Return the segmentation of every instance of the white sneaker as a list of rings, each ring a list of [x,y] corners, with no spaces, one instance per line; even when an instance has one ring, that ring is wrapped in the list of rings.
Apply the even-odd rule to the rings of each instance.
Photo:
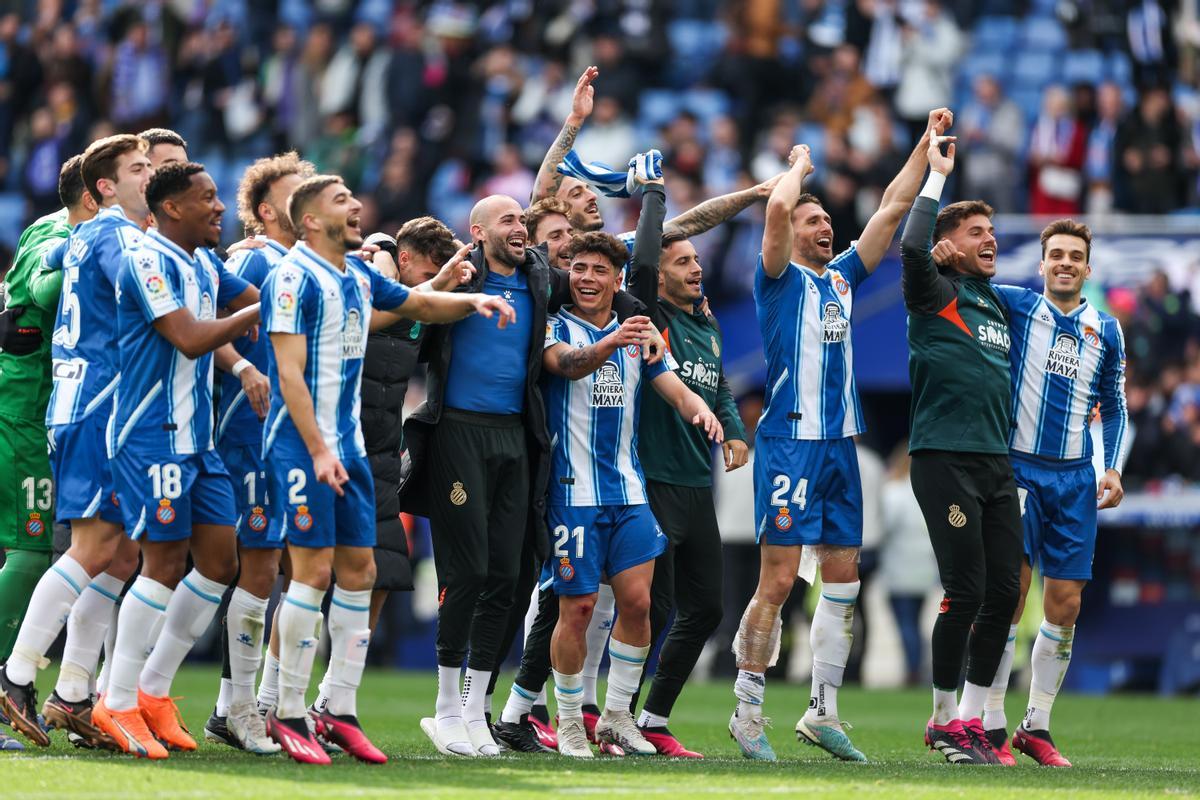
[[[440,721],[432,717],[426,717],[421,719],[420,726],[423,732],[428,736],[439,752],[445,755],[473,757],[477,754],[461,717],[446,718]]]
[[[560,718],[557,729],[558,745],[558,751],[560,755],[577,758],[593,758],[594,756],[589,743],[585,726],[582,718]]]
[[[254,701],[242,701],[232,705],[226,719],[227,730],[247,752],[262,755],[273,754],[281,751],[281,746],[270,738],[266,732],[265,721],[259,714]]]
[[[470,742],[477,756],[484,757],[494,757],[500,755],[500,749],[493,737],[486,720],[480,719],[465,723]]]
[[[597,741],[618,746],[624,753],[632,755],[657,755],[657,748],[645,739],[629,711],[611,711],[606,708],[596,725],[595,736]]]

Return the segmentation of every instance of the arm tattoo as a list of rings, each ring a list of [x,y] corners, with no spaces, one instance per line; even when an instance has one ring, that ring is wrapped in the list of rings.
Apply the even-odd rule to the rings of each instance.
[[[546,197],[555,195],[564,177],[557,170],[558,165],[572,147],[581,127],[569,124],[564,125],[558,137],[547,153],[539,169],[534,188],[534,195],[531,199],[531,203]]]
[[[664,231],[674,229],[689,237],[701,234],[728,220],[756,202],[758,198],[755,189],[751,188],[717,197],[701,203],[666,223]]]
[[[557,359],[558,368],[569,380],[577,380],[597,370],[607,359],[609,354],[598,343],[582,348],[571,348],[560,353]]]

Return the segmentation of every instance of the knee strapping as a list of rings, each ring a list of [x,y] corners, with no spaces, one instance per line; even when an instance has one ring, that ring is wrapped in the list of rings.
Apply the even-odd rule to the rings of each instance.
[[[739,665],[752,664],[762,664],[770,667],[775,665],[779,656],[782,625],[780,605],[766,602],[754,597],[746,608],[733,643],[733,650]]]
[[[860,548],[852,547],[820,544],[815,546],[806,546],[804,551],[811,551],[814,558],[820,564],[827,563],[858,563],[860,559]]]

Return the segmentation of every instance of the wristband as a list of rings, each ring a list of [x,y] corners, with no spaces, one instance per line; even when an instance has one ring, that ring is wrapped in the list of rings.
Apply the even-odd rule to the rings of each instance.
[[[241,373],[252,366],[252,364],[247,358],[242,358],[232,366],[230,372],[235,377],[240,377]]]
[[[931,169],[925,185],[921,191],[919,196],[928,197],[938,202],[946,181],[947,176],[941,173]]]

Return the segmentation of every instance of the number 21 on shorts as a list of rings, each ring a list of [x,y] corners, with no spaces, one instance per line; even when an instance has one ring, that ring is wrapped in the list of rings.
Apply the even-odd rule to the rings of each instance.
[[[782,531],[787,531],[792,526],[789,505],[794,506],[801,511],[805,510],[807,501],[806,496],[808,483],[808,479],[802,478],[795,482],[794,492],[791,478],[783,474],[777,474],[772,480],[773,491],[770,498],[770,504],[779,509],[773,521],[776,528]]]

